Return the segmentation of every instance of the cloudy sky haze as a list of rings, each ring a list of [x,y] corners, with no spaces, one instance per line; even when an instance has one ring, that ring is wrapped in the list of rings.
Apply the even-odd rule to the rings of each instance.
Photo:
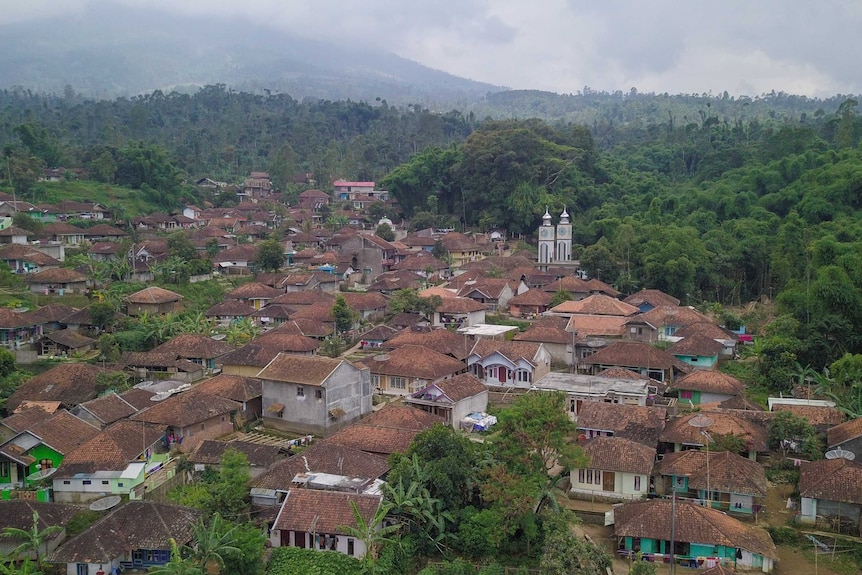
[[[532,0],[313,0],[102,0],[186,15],[243,18],[297,35],[378,46],[422,64],[467,78],[520,89],[539,89],[572,94],[588,86],[596,90],[688,93],[723,92],[755,96],[773,90],[819,97],[862,93],[862,69],[856,61],[861,45],[862,3],[841,0],[818,2],[795,0],[722,1]],[[0,0],[0,24],[66,14],[79,14],[94,5],[86,0]]]

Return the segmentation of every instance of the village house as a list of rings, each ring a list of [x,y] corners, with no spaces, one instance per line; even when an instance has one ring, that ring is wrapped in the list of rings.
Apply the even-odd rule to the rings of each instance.
[[[31,314],[13,311],[7,308],[0,308],[0,346],[8,349],[15,350],[27,347],[43,334],[43,326],[40,319]]]
[[[204,312],[205,317],[213,320],[220,327],[227,327],[233,323],[241,320],[252,315],[256,311],[247,304],[238,300],[225,300],[216,304]]]
[[[140,410],[134,406],[121,396],[114,392],[111,392],[92,400],[84,402],[72,408],[70,412],[77,417],[101,429],[115,422],[128,417]]]
[[[444,424],[444,417],[410,406],[391,403],[361,420],[340,430],[326,438],[326,442],[353,448],[379,456],[388,457],[394,453],[405,453],[418,434],[438,424]]]
[[[828,429],[827,436],[827,445],[830,450],[837,449],[843,449],[851,452],[862,461],[862,417],[858,417]]]
[[[0,515],[3,519],[2,523],[4,528],[14,529],[18,533],[31,533],[34,528],[34,515],[38,516],[36,528],[40,534],[46,533],[49,528],[53,528],[52,533],[44,537],[43,542],[38,552],[43,556],[49,555],[67,538],[66,527],[72,519],[81,512],[80,507],[52,502],[42,502],[25,499],[0,500]],[[14,551],[22,544],[26,545],[26,541],[17,537],[2,537],[0,541],[0,553],[7,557],[14,555]],[[32,550],[23,555],[35,560],[37,550]]]
[[[471,375],[465,373],[433,383],[413,393],[405,398],[405,402],[409,405],[435,415],[442,416],[445,424],[450,425],[456,429],[460,429],[461,422],[468,414],[486,412],[488,403],[488,389],[477,379]]]
[[[126,299],[127,305],[127,315],[134,317],[146,314],[153,315],[162,315],[177,312],[182,310],[182,304],[183,296],[177,293],[155,286],[151,286],[129,295]]]
[[[670,306],[674,307],[679,306],[680,300],[659,290],[653,289],[643,289],[629,296],[623,300],[627,304],[635,306],[642,312],[646,312],[656,307],[663,306]]]
[[[499,387],[513,387],[527,389],[550,372],[551,356],[542,344],[510,341],[501,341],[479,338],[474,345],[467,359],[468,372],[488,386]]]
[[[370,371],[371,383],[374,389],[382,393],[392,395],[409,395],[432,384],[452,377],[465,371],[467,367],[463,362],[426,347],[418,345],[404,345],[389,353],[376,355],[363,359],[363,363]]]
[[[767,574],[773,570],[777,554],[776,548],[769,535],[763,528],[741,522],[719,511],[703,507],[693,503],[663,499],[652,499],[645,501],[628,503],[613,509],[614,532],[618,542],[618,550],[622,555],[631,556],[639,552],[644,560],[661,563],[673,561],[680,566],[695,568],[711,568],[721,564],[748,570],[759,570]],[[673,550],[670,543],[672,531],[674,541]],[[673,505],[676,512],[670,513]]]
[[[127,419],[118,421],[104,429],[97,435],[66,454],[57,472],[51,476],[55,501],[71,503],[85,503],[109,495],[124,495],[134,500],[143,497],[143,484],[146,476],[160,466],[167,458],[166,449],[159,450],[163,431],[160,427],[142,422],[134,422]]]
[[[756,462],[757,453],[768,453],[768,434],[766,428],[752,421],[727,413],[715,411],[713,412],[700,412],[683,416],[670,420],[666,425],[660,439],[660,452],[665,453],[704,448],[708,442],[714,441],[716,437],[731,435],[739,437],[745,444],[741,454]],[[700,419],[692,421],[696,417]]]
[[[231,450],[237,451],[245,456],[249,466],[250,477],[254,479],[268,470],[271,466],[286,458],[282,453],[282,448],[276,445],[269,445],[236,440],[229,441],[203,440],[188,456],[188,461],[195,466],[195,471],[202,471],[207,468],[218,471],[222,468],[221,463],[226,451]]]
[[[54,294],[61,296],[68,294],[80,293],[84,293],[87,289],[90,278],[86,275],[73,269],[65,268],[49,268],[33,273],[27,274],[24,279],[29,284],[29,288],[31,292],[43,294],[47,295]]]
[[[60,363],[55,367],[38,375],[32,377],[22,383],[6,400],[5,407],[7,411],[14,410],[25,401],[59,401],[64,408],[70,409],[79,404],[97,397],[96,375],[108,372],[100,367],[84,363]]]
[[[255,420],[261,417],[262,411],[262,385],[260,379],[222,373],[214,377],[195,384],[194,390],[234,401],[240,404],[241,408],[235,418],[241,417],[246,422]]]
[[[272,194],[272,184],[268,172],[257,172],[253,171],[245,180],[242,189],[237,192],[240,202],[256,202],[262,199],[266,198]]]
[[[656,449],[641,443],[619,437],[596,437],[580,444],[590,461],[585,468],[571,470],[571,483],[570,492],[574,497],[602,501],[619,501],[641,498],[649,492],[650,484],[649,479],[656,456]]]
[[[697,370],[676,379],[673,383],[670,391],[675,391],[680,404],[697,405],[722,402],[730,398],[743,395],[745,390],[745,385],[738,379],[728,374],[716,371]]]
[[[857,536],[862,536],[862,522],[859,517],[862,512],[862,464],[840,457],[833,459],[828,459],[802,463],[800,468],[799,491],[801,501],[799,518],[802,522],[816,525],[835,531],[849,532]]]
[[[756,514],[765,503],[767,492],[767,480],[764,468],[757,462],[726,451],[708,453],[697,450],[686,450],[679,452],[666,454],[656,468],[656,492],[662,495],[668,495],[675,492],[678,497],[696,500],[701,504],[732,513],[749,515]]]
[[[120,570],[136,570],[145,571],[152,567],[162,566],[170,562],[172,540],[178,546],[191,544],[193,540],[193,528],[201,515],[200,511],[192,508],[148,501],[130,501],[112,510],[62,545],[48,557],[48,562],[65,564],[64,572],[68,575],[94,575]]]
[[[0,244],[12,244],[25,245],[29,243],[28,238],[34,234],[27,230],[15,226],[11,226],[0,230]],[[5,215],[0,212],[0,216]]]
[[[159,426],[161,430],[162,441],[165,448],[187,454],[200,442],[207,439],[216,439],[234,431],[232,416],[242,408],[240,403],[193,389],[188,391],[173,395],[130,417],[130,420],[148,423]]]
[[[0,244],[0,260],[11,268],[12,272],[19,274],[27,273],[28,274],[59,267],[62,262],[30,246],[14,243],[11,244]]]
[[[667,417],[666,408],[655,406],[632,405],[623,403],[606,403],[605,401],[593,399],[581,402],[574,407],[578,410],[576,421],[580,439],[584,440],[596,437],[619,437],[636,441],[655,449],[657,445]]]
[[[372,392],[368,370],[359,368],[346,360],[315,356],[303,356],[280,353],[256,376],[262,380],[263,416],[265,424],[276,428],[303,433],[326,434],[352,423],[371,411]]]
[[[435,327],[458,328],[474,326],[478,324],[485,323],[485,305],[469,298],[457,297],[443,297],[440,304],[436,309],[433,315],[432,324]]]
[[[695,334],[681,339],[669,347],[667,351],[683,362],[690,366],[696,370],[711,370],[717,365],[719,357],[723,352],[725,348],[721,343],[705,335],[696,332]],[[675,333],[678,334],[683,330],[681,329]]]
[[[643,342],[617,341],[591,355],[582,359],[580,363],[584,368],[592,373],[597,373],[607,368],[618,367],[627,369],[666,384],[672,384],[676,375],[689,372],[691,368],[666,351]]]
[[[292,489],[285,496],[280,510],[271,529],[269,540],[273,547],[295,547],[307,549],[335,551],[353,557],[362,558],[367,552],[363,539],[355,537],[343,527],[358,528],[357,521],[353,513],[354,505],[365,525],[371,523],[382,501],[382,496],[306,489]]]
[[[358,182],[342,180],[333,181],[334,195],[336,199],[344,201],[353,201],[359,196],[365,196],[377,201],[387,201],[389,197],[388,191],[375,189],[376,182]]]
[[[558,372],[550,372],[535,382],[534,386],[540,390],[561,392],[567,395],[567,408],[570,418],[577,421],[582,408],[590,402],[602,402],[612,404],[621,404],[645,406],[657,392],[656,382],[646,379],[640,379],[632,376],[618,377],[609,377]]]
[[[478,302],[485,306],[486,311],[495,312],[506,310],[510,300],[514,297],[517,292],[517,283],[504,278],[481,278],[483,279],[469,281],[464,284],[458,292],[458,297],[466,297]]]
[[[204,334],[185,333],[175,337],[153,349],[150,353],[159,354],[174,354],[178,357],[189,361],[202,367],[206,375],[212,375],[218,373],[218,359],[232,351],[236,348],[228,342],[216,340]]]
[[[138,381],[151,380],[161,381],[168,380],[189,383],[202,379],[205,374],[205,368],[180,356],[173,352],[162,352],[151,351],[147,352],[129,352],[123,355],[122,361],[125,365],[125,370],[134,376]]]
[[[517,317],[530,319],[535,318],[544,313],[549,309],[553,298],[551,294],[540,289],[534,288],[529,289],[529,290],[514,296],[508,302],[510,315]]]
[[[225,294],[224,299],[237,300],[256,310],[260,310],[269,302],[283,293],[283,291],[258,282],[250,282],[242,285]]]

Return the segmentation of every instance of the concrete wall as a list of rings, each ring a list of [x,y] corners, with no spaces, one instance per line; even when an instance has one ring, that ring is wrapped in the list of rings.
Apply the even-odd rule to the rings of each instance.
[[[570,492],[576,499],[580,495],[593,496],[607,500],[628,500],[641,498],[649,492],[649,477],[646,475],[623,472],[593,470],[593,474],[601,472],[602,476],[598,484],[579,481],[579,470],[573,469],[570,478],[571,485]],[[603,490],[603,481],[605,474],[614,474],[614,488],[612,492]],[[640,490],[635,490],[635,476],[640,477]]]
[[[365,555],[366,551],[364,543],[361,539],[353,538],[343,535],[336,535],[337,541],[335,550],[343,554],[348,555],[348,540],[353,539],[354,550],[353,557],[360,558]],[[305,543],[304,548],[309,549],[320,550],[312,533],[307,532],[300,535],[305,537]],[[281,530],[271,530],[270,539],[273,547],[282,547],[282,543]],[[296,547],[296,532],[289,531],[285,533],[287,539],[288,546]]]

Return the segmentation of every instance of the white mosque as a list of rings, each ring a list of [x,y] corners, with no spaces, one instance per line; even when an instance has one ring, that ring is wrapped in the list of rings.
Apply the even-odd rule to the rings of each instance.
[[[538,231],[538,264],[543,265],[572,263],[572,225],[568,214],[565,208],[560,215],[559,223],[554,227],[551,222],[552,218],[547,208]]]

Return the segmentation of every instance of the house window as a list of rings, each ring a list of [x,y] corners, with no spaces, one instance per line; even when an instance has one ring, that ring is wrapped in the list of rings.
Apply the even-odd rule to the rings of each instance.
[[[354,549],[355,542],[353,538],[348,538],[347,543],[347,554],[350,556],[354,556],[355,552],[355,547]]]
[[[400,377],[390,377],[390,388],[402,390],[406,389],[406,378]]]
[[[101,481],[102,485],[108,485],[109,483],[109,481],[105,480],[103,480]]]
[[[0,476],[5,477],[9,477],[10,475],[10,464],[11,463],[3,461],[5,462],[0,462]]]
[[[591,470],[587,470],[586,475],[586,483],[591,484],[593,483],[593,470],[589,469]]]
[[[297,397],[303,397],[305,396],[304,392],[304,388],[302,386],[298,386],[297,388],[297,392],[296,393]]]
[[[315,399],[318,400],[322,400],[323,396],[322,390],[321,389],[317,389],[316,391],[315,389]]]
[[[578,482],[582,484],[585,483],[586,471],[585,469],[579,469],[578,476]]]
[[[71,481],[69,480],[63,480],[63,484],[66,485],[70,485],[71,483]]]
[[[53,461],[50,459],[42,459],[40,462],[40,469],[46,469],[53,468]]]
[[[635,475],[634,480],[634,490],[637,491],[641,491],[641,476],[637,475]]]
[[[124,487],[124,483],[120,482],[118,482],[117,486],[121,488]]]
[[[373,373],[370,377],[370,381],[373,387],[377,389],[381,388],[380,387],[380,376]]]
[[[517,373],[517,382],[530,383],[532,373],[527,370],[519,370],[515,373]]]
[[[602,472],[599,470],[595,470],[594,477],[594,484],[598,485],[601,484]]]
[[[92,481],[90,480],[84,480],[82,481],[83,485],[91,485],[92,483]]]
[[[680,390],[679,393],[679,398],[682,399],[686,399],[691,400],[693,397],[693,391],[691,390]]]

